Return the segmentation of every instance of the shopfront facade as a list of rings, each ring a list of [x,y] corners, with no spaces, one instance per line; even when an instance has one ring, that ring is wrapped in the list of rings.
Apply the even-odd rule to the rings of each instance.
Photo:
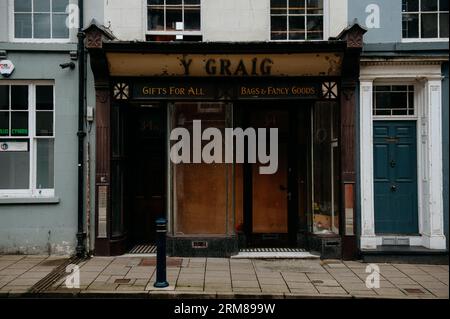
[[[96,96],[96,226],[95,253],[101,255],[122,254],[133,245],[154,242],[154,219],[164,216],[168,221],[168,250],[172,256],[230,256],[247,247],[294,247],[329,246],[339,257],[352,258],[356,253],[355,223],[354,118],[359,57],[364,30],[355,25],[345,30],[338,39],[308,43],[133,43],[116,41],[95,24],[86,30],[88,48],[95,80]],[[278,128],[277,169],[269,174],[260,174],[261,168],[268,166],[266,157],[252,158],[251,138],[247,136],[239,142],[235,135],[231,156],[226,142],[218,149],[210,150],[207,143],[214,137],[226,139],[228,132],[251,133],[254,128],[256,140],[270,140],[260,129]],[[177,141],[171,134],[180,127],[192,138],[187,145],[189,161],[175,162],[170,155]],[[262,149],[256,153],[266,155],[275,150]]]

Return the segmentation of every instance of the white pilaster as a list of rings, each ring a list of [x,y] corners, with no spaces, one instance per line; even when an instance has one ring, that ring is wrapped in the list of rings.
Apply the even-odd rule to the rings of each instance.
[[[427,202],[423,204],[428,205],[428,214],[424,216],[427,220],[423,223],[424,229],[423,228],[424,246],[431,249],[445,249],[446,247],[444,232],[443,209],[443,179],[442,156],[442,100],[441,96],[442,84],[440,77],[435,79],[429,79],[425,87],[426,91],[426,100],[425,113],[428,129],[428,141],[427,150],[429,162],[427,168],[428,180],[426,184],[427,188],[424,193],[428,193]]]
[[[361,249],[375,249],[376,245],[374,209],[374,205],[373,168],[373,84],[373,80],[361,80],[360,85],[360,147],[361,201]]]

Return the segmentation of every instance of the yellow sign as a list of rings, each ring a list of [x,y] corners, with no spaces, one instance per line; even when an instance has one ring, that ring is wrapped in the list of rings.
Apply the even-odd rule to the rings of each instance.
[[[340,76],[343,55],[335,53],[303,53],[281,54],[158,54],[146,53],[142,54],[134,53],[107,53],[108,62],[111,76],[140,76],[144,77],[161,76],[222,77],[254,77],[277,76]]]

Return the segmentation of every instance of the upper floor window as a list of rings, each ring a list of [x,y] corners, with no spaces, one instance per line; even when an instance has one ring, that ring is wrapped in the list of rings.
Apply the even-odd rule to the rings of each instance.
[[[402,0],[402,13],[403,35],[404,39],[412,38],[416,39],[447,38],[449,37],[449,4],[448,0]]]
[[[271,0],[271,40],[323,40],[324,20],[324,11],[323,0]]]
[[[69,30],[66,24],[67,16],[66,9],[69,4],[69,0],[14,0],[14,37],[17,39],[69,39]]]
[[[157,37],[150,38],[151,40],[166,39],[171,40],[182,39],[184,35],[200,35],[201,25],[201,17],[200,0],[147,0],[148,13],[147,14],[147,35],[156,35]]]

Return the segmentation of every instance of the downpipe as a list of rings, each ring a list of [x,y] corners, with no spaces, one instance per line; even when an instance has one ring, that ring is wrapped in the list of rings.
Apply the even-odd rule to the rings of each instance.
[[[85,257],[86,253],[86,248],[85,243],[86,237],[86,233],[84,229],[84,142],[86,135],[84,122],[85,106],[85,58],[84,41],[85,35],[83,31],[84,19],[83,20],[84,4],[83,0],[78,0],[79,12],[79,27],[77,36],[78,38],[78,56],[79,60],[78,67],[78,81],[79,79],[78,87],[79,91],[78,102],[78,130],[77,134],[78,140],[78,228],[76,236],[77,240],[76,253],[77,257]]]

